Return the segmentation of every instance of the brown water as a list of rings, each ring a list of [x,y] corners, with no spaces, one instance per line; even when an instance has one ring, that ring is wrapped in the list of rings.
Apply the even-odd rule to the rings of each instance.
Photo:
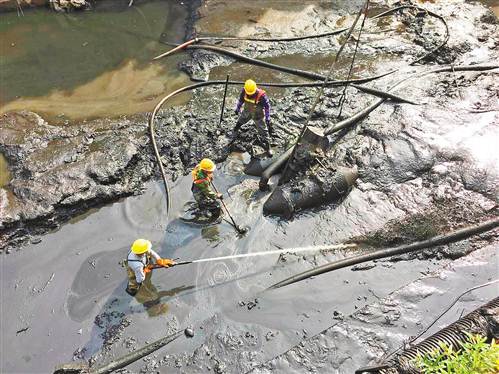
[[[225,79],[228,73],[231,80],[238,80],[243,81],[249,78],[255,79],[258,84],[266,82],[310,82],[310,80],[286,73],[264,68],[263,67],[236,62],[228,66],[221,66],[213,68],[210,73],[210,79]],[[265,61],[279,65],[291,67],[303,70],[312,71],[322,74],[326,76],[335,57],[335,53],[329,53],[310,56],[296,54],[264,59]],[[352,72],[352,78],[359,78],[377,74],[375,69],[384,64],[392,62],[397,58],[389,55],[379,56],[368,56],[357,53]],[[346,55],[342,58],[340,58],[332,75],[332,79],[342,80],[347,78],[351,62],[351,56]],[[265,87],[266,92],[272,97],[283,97],[286,93],[286,89],[275,87]],[[237,89],[231,88],[228,95],[237,95],[239,91],[239,86]]]
[[[338,242],[380,227],[388,220],[404,215],[398,201],[393,202],[375,189],[355,188],[338,207],[299,214],[293,221],[282,221],[261,215],[262,204],[268,193],[258,192],[258,180],[240,175],[241,166],[238,158],[228,160],[216,170],[216,181],[221,192],[230,189],[231,195],[227,203],[238,224],[251,227],[249,233],[240,239],[227,223],[205,228],[190,226],[178,220],[183,204],[191,198],[189,175],[172,184],[173,205],[170,216],[166,215],[163,189],[160,182],[149,183],[144,194],[128,198],[76,219],[54,232],[44,236],[41,243],[29,246],[2,258],[0,275],[5,301],[1,315],[2,338],[8,341],[0,365],[1,372],[50,372],[56,364],[71,361],[74,352],[82,347],[86,358],[102,348],[102,333],[115,331],[122,315],[133,322],[124,333],[140,346],[170,332],[172,328],[194,326],[197,335],[192,339],[181,338],[157,354],[161,355],[191,355],[193,351],[204,353],[199,347],[209,333],[199,328],[208,319],[225,324],[233,323],[233,331],[218,333],[216,343],[234,339],[234,353],[249,349],[237,346],[239,336],[248,337],[253,327],[260,328],[261,343],[250,349],[261,356],[238,356],[238,361],[264,362],[309,336],[314,335],[335,323],[333,316],[338,313],[347,315],[420,276],[422,272],[429,273],[440,264],[436,261],[403,261],[378,265],[367,272],[344,269],[259,297],[259,305],[251,310],[238,302],[256,298],[257,293],[276,281],[319,264],[342,257],[343,253],[331,253],[308,258],[288,256],[280,268],[278,258],[255,258],[250,261],[204,263],[155,272],[152,280],[159,303],[150,307],[141,300],[130,298],[124,291],[127,276],[118,263],[126,255],[133,240],[139,237],[149,238],[161,256],[188,260],[306,245]],[[436,130],[425,132],[429,126],[414,108],[413,118],[407,115],[407,127],[415,127],[429,138],[441,136]],[[438,294],[443,305],[462,287],[458,277],[453,286]],[[142,64],[137,57],[136,62],[120,59],[119,66],[135,75],[134,64]],[[306,58],[292,57],[289,61],[296,67],[306,67]],[[131,349],[119,341],[113,348],[117,356]],[[434,121],[437,131],[448,132],[441,124],[455,125],[444,116],[445,121]],[[456,134],[449,131],[449,144],[456,144]],[[231,73],[236,80],[241,73],[234,64]],[[125,74],[117,78],[117,86],[130,76]],[[262,338],[274,330],[278,335],[271,339]],[[129,370],[139,372],[142,360]],[[374,120],[384,121],[388,116],[380,116],[378,111]],[[89,90],[95,95],[100,92],[97,85]],[[226,69],[215,73],[224,79]],[[93,83],[93,77],[77,86]],[[230,367],[228,372],[246,372]],[[319,71],[324,68],[319,65],[310,65]],[[117,69],[101,71],[103,76]],[[259,81],[267,78],[263,75],[255,75]],[[406,199],[415,199],[403,190]]]
[[[10,171],[9,171],[7,162],[4,156],[0,153],[0,188],[2,188],[8,184],[11,178]]]
[[[162,96],[188,83],[188,77],[177,70],[176,65],[184,56],[179,56],[152,63],[151,58],[170,48],[159,42],[160,38],[175,41],[183,39],[186,10],[179,2],[156,1],[128,8],[125,2],[107,2],[93,11],[58,15],[43,8],[25,12],[24,17],[18,17],[16,13],[0,15],[0,50],[1,54],[0,65],[0,113],[15,110],[31,110],[42,114],[49,119],[64,118],[75,120],[103,117],[114,117],[151,110]],[[169,103],[176,104],[185,101],[187,96],[183,96]]]
[[[499,0],[480,0],[481,3],[487,6],[493,11],[497,18],[498,16],[499,18]]]

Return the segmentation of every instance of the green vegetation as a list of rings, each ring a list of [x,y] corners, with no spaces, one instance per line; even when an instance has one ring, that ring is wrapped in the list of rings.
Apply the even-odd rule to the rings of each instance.
[[[440,344],[440,349],[436,349],[429,354],[418,356],[415,361],[417,366],[426,374],[492,374],[499,373],[499,345],[493,339],[491,344],[486,343],[486,339],[479,335],[473,335],[469,334],[469,340],[461,345],[461,349],[456,350],[444,343]]]

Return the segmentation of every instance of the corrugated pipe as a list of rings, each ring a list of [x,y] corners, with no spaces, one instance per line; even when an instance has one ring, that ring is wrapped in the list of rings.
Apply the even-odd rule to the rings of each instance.
[[[355,374],[370,373],[390,374],[397,373],[401,374],[422,373],[416,366],[415,360],[418,355],[425,355],[435,350],[441,350],[441,344],[444,343],[449,346],[454,350],[459,350],[464,342],[469,340],[468,334],[477,334],[487,338],[488,341],[499,336],[499,297],[497,297],[475,310],[426,339],[392,358],[388,362],[375,366],[355,370]]]

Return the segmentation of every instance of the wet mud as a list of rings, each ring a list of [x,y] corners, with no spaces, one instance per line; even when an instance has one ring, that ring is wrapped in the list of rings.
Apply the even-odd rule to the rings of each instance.
[[[194,337],[181,336],[168,346],[120,371],[126,373],[163,371],[181,373],[300,372],[304,370],[345,373],[367,365],[421,329],[464,289],[497,276],[497,231],[415,256],[378,262],[354,272],[347,268],[268,293],[261,292],[278,280],[351,254],[348,250],[200,264],[154,271],[144,295],[132,299],[124,292],[126,276],[119,263],[136,237],[149,237],[161,256],[186,260],[345,241],[359,237],[372,247],[406,242],[497,215],[498,157],[494,151],[498,132],[497,71],[433,74],[405,86],[397,94],[422,102],[417,106],[387,102],[348,132],[332,136],[328,158],[345,167],[357,167],[359,176],[351,192],[341,201],[301,212],[290,221],[261,215],[268,192],[259,191],[257,178],[242,175],[244,156],[229,153],[228,146],[236,119],[232,109],[240,87],[229,87],[225,120],[218,126],[223,87],[196,90],[186,104],[161,110],[157,118],[157,141],[172,184],[173,207],[167,218],[164,197],[147,132],[146,116],[140,114],[117,119],[80,120],[64,127],[32,112],[6,113],[0,118],[0,146],[12,178],[0,191],[2,302],[2,338],[11,342],[3,350],[2,372],[50,372],[59,363],[82,359],[96,367],[161,337],[190,328]],[[309,3],[276,1],[264,10],[262,2],[230,4],[219,1],[189,4],[199,20],[193,26],[199,34],[311,34],[349,25],[362,2]],[[447,4],[424,3],[429,8],[447,18],[452,36],[446,48],[426,65],[486,63],[497,61],[497,25],[492,12],[479,3],[454,2]],[[405,67],[408,62],[434,44],[413,46],[414,31],[404,32],[408,16],[395,16],[369,25],[360,45],[359,77],[400,68],[397,77],[388,76],[371,85],[384,90],[402,77],[428,68],[424,66]],[[188,225],[178,219],[190,197],[190,168],[204,156],[220,162],[215,178],[221,192],[229,191],[228,206],[239,225],[251,227],[247,235],[239,237],[228,223],[203,228]],[[273,140],[276,151],[289,145],[300,130],[317,90],[313,89],[269,90],[276,136]],[[254,42],[233,44],[252,57],[284,59],[299,54],[311,71],[324,69],[314,65],[314,57],[335,54],[341,37],[271,46]],[[193,77],[225,76],[226,71],[242,74],[232,59],[194,50],[180,66]],[[331,88],[309,124],[325,129],[337,122],[338,104],[342,89]],[[343,118],[370,104],[375,99],[348,87]],[[472,309],[482,303],[490,289],[475,293],[459,307]],[[250,74],[258,81],[286,76],[254,69]],[[427,39],[441,37],[440,25],[423,24]],[[349,42],[344,56],[352,56],[354,44]],[[345,63],[334,78],[344,79]],[[379,56],[381,63],[369,64],[370,56]],[[247,125],[247,141],[252,139],[252,126]],[[225,13],[227,22],[213,22]],[[445,321],[453,321],[458,308]]]

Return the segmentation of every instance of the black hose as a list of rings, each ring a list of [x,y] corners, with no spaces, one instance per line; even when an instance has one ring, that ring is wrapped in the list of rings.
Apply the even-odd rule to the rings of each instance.
[[[149,128],[150,136],[157,162],[160,168],[161,173],[165,188],[167,204],[167,215],[170,207],[170,194],[167,180],[155,139],[154,130],[154,122],[156,114],[161,107],[167,100],[180,93],[198,88],[215,85],[240,85],[245,82],[239,81],[234,81],[217,80],[213,81],[202,81],[191,85],[185,86],[169,94],[161,99],[154,109],[149,120]],[[459,66],[439,68],[414,75],[403,80],[397,83],[392,89],[408,79],[418,76],[423,76],[432,73],[436,73],[454,71],[485,71],[499,68],[499,65],[469,65],[465,66]],[[325,134],[328,135],[340,130],[362,119],[386,100],[383,98],[351,117],[345,120],[333,125],[326,129]],[[325,82],[295,83],[290,82],[278,83],[271,83],[262,83],[261,86],[286,87],[313,87],[322,86]],[[358,80],[351,80],[349,81],[338,81],[326,82],[326,85],[332,85],[343,84],[347,82],[360,81]],[[372,77],[363,80],[371,80],[376,78]],[[275,169],[269,169],[269,173]],[[267,179],[268,180],[272,174],[270,174]],[[391,74],[391,72],[383,74]]]
[[[412,5],[403,5],[392,9],[390,9],[373,17],[373,19],[380,18],[386,16],[395,12],[399,10],[406,9],[414,9],[422,11],[440,20],[444,24],[446,31],[445,37],[441,43],[436,47],[424,55],[411,62],[409,65],[413,65],[425,59],[429,56],[437,51],[441,48],[448,42],[450,34],[449,29],[447,23],[443,17],[435,13],[424,8]]]
[[[329,135],[356,123],[364,118],[368,115],[386,100],[386,96],[376,101],[372,104],[354,115],[327,128],[324,132],[325,135]],[[485,71],[499,68],[499,65],[465,65],[463,66],[449,67],[439,68],[420,73],[417,73],[403,79],[389,89],[392,90],[399,86],[407,80],[433,73],[460,71]],[[385,94],[389,94],[389,92],[378,91]]]
[[[324,75],[317,73],[294,68],[284,66],[271,63],[257,59],[245,56],[239,53],[228,50],[223,48],[210,45],[190,45],[185,48],[188,49],[200,49],[207,50],[219,53],[233,58],[237,60],[268,68],[275,70],[281,71],[302,77],[322,81],[326,79]]]
[[[419,104],[412,101],[391,93],[359,85],[353,84],[349,86],[356,88],[356,89],[373,95],[382,98],[389,99],[393,101],[411,104],[414,105],[419,105]],[[345,87],[347,87],[346,84]]]
[[[249,41],[272,42],[282,42],[297,41],[318,38],[326,37],[336,35],[348,30],[350,28],[341,28],[330,32],[318,34],[301,36],[294,37],[274,38],[250,37],[239,37],[227,36],[223,37],[213,36],[198,36],[195,38],[201,41],[204,40],[238,40]]]
[[[155,117],[157,112],[164,103],[170,98],[182,92],[188,91],[193,89],[210,85],[210,82],[202,82],[183,87],[171,93],[163,98],[155,107],[149,119],[149,133],[155,156],[161,172],[162,179],[164,183],[166,196],[166,215],[168,218],[169,211],[171,204],[171,198],[168,184],[166,175],[155,139],[154,129],[154,125]]]
[[[368,116],[369,114],[387,99],[383,98],[374,102],[374,103],[350,117],[337,123],[330,126],[324,132],[325,135],[329,135],[333,133],[337,132],[349,126],[354,124]]]
[[[223,48],[210,45],[190,45],[185,48],[188,49],[200,49],[212,51],[224,55],[231,57],[237,60],[268,68],[281,71],[302,77],[317,80],[325,80],[325,76],[321,74],[313,72],[306,71],[299,69],[284,66],[271,63],[257,59],[248,57],[236,52],[231,51]]]
[[[277,160],[266,168],[263,172],[260,179],[259,186],[260,190],[266,190],[268,187],[268,182],[271,176],[277,173],[278,171],[290,157],[294,151],[295,145],[294,145],[289,148],[281,155],[277,159]]]
[[[94,369],[90,370],[89,374],[107,374],[124,367],[146,356],[162,347],[178,338],[184,332],[178,331],[171,335],[162,338],[139,349],[135,351],[125,355],[111,362],[104,366]]]
[[[264,82],[258,83],[259,86],[268,87],[290,88],[291,87],[302,87],[341,86],[346,84],[365,83],[384,77],[393,73],[398,70],[393,70],[373,76],[364,78],[351,79],[345,80],[331,80],[315,82],[282,82],[278,83],[272,82]],[[190,81],[197,82],[211,82],[215,85],[216,84],[225,84],[225,81],[220,80],[216,80],[208,81],[203,79],[192,77]],[[244,84],[244,81],[229,81],[228,84],[233,85],[240,85]]]
[[[185,49],[202,49],[220,53],[229,57],[255,65],[264,67],[288,73],[294,75],[310,79],[325,81],[327,76],[317,73],[303,70],[280,65],[275,64],[254,58],[249,57],[233,51],[228,50],[223,48],[210,45],[188,45]],[[345,83],[354,82],[361,83],[370,81],[391,74],[398,70],[393,70],[373,77],[363,78],[347,81],[331,81],[331,83],[336,85]]]
[[[499,226],[499,218],[495,218],[484,223],[469,227],[464,228],[445,235],[440,235],[427,240],[397,247],[368,253],[332,262],[287,278],[269,287],[268,289],[276,289],[308,278],[335,270],[361,263],[374,260],[412,252],[427,248],[454,242],[491,230]]]

